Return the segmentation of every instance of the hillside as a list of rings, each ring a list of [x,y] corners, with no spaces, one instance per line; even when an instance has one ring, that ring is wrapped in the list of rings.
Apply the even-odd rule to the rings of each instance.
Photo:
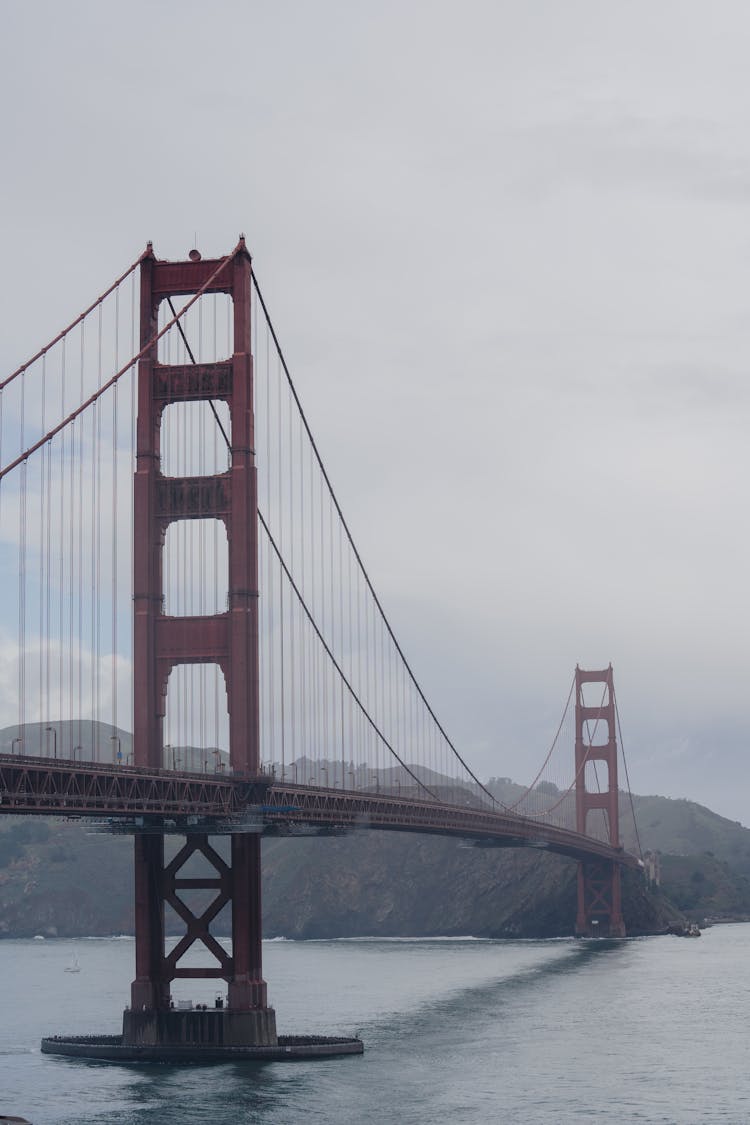
[[[457,840],[407,834],[363,831],[335,838],[267,839],[263,846],[264,933],[299,938],[366,935],[474,934],[478,936],[555,936],[570,933],[575,915],[576,865],[564,858],[536,851],[470,847]],[[0,936],[107,934],[132,931],[132,839],[91,832],[84,822],[0,817]],[[661,852],[662,892],[648,895],[640,877],[629,874],[624,885],[624,914],[630,934],[664,929],[680,910],[695,918],[750,916],[750,831],[693,802],[648,796],[633,798],[642,849]],[[96,740],[112,754],[116,744],[129,754],[129,736],[109,728],[59,724],[60,749],[79,738],[83,757]],[[621,808],[622,838],[627,849],[638,850],[629,799],[623,798]],[[490,786],[501,801],[513,804],[525,791],[508,779],[492,779]],[[0,731],[0,748],[11,749],[18,730]],[[25,737],[34,743],[50,735],[41,728],[26,728]],[[228,929],[228,918],[218,917],[216,932]],[[168,850],[177,846],[177,837],[167,841]],[[569,796],[562,805],[572,814]]]
[[[570,932],[575,910],[575,863],[534,851],[466,847],[454,840],[393,833],[361,832],[337,838],[269,839],[264,844],[264,933],[302,938],[372,934],[470,934],[490,936],[553,936]],[[80,823],[9,817],[0,822],[0,935],[21,936],[44,933],[68,935],[128,932],[132,927],[132,841],[127,837],[92,834]],[[664,900],[668,896],[692,915],[750,913],[750,891],[746,877],[736,873],[726,861],[699,851],[684,857],[662,857],[665,893],[654,901],[637,877],[628,877],[624,896],[626,921],[631,934],[662,928],[675,915]]]
[[[750,830],[739,823],[720,816],[704,806],[684,799],[672,799],[656,796],[634,796],[634,805],[641,842],[644,848],[677,856],[683,856],[709,853],[727,864],[734,874],[750,877]],[[635,847],[636,839],[632,827],[632,819],[622,814],[624,843],[626,847]]]
[[[564,858],[527,849],[516,850],[468,847],[437,837],[368,832],[331,840],[269,840],[264,858],[264,926],[266,934],[303,938],[332,936],[465,935],[492,937],[551,937],[571,934],[576,912],[576,865]],[[648,895],[641,878],[627,876],[623,890],[624,910],[630,934],[663,930],[678,913],[661,898]]]
[[[732,920],[750,920],[750,881],[748,877],[734,872],[727,861],[719,859],[709,852],[697,855],[661,855],[662,885],[671,902],[690,919],[701,923],[705,918],[713,921]]]
[[[270,839],[264,845],[264,933],[299,938],[366,935],[473,934],[479,936],[547,937],[569,934],[575,913],[575,863],[536,851],[463,847],[452,839],[365,831],[338,838]],[[132,841],[124,836],[90,835],[83,826],[68,822],[8,818],[0,826],[0,936],[107,934],[132,931]],[[624,894],[627,924],[632,934],[664,928],[676,913],[647,895],[640,879],[630,877]],[[219,917],[215,932],[228,932],[228,919]],[[226,840],[218,841],[219,850],[225,850]]]

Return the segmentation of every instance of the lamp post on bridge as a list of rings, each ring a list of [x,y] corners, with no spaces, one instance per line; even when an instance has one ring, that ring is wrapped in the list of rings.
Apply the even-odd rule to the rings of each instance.
[[[120,738],[116,735],[110,736],[110,741],[113,745],[112,752],[114,762],[121,765],[122,759],[122,754]]]
[[[53,758],[57,760],[57,733],[56,728],[50,725],[45,727],[45,731],[53,734]]]
[[[164,751],[164,768],[170,768],[169,762],[171,757],[171,769],[176,771],[181,764],[181,760],[178,748],[171,744],[165,744],[163,749]]]
[[[14,748],[17,742],[20,748],[23,744],[23,737],[17,737],[12,740],[11,747],[11,754],[15,753]],[[23,752],[19,749],[18,753],[20,754]]]

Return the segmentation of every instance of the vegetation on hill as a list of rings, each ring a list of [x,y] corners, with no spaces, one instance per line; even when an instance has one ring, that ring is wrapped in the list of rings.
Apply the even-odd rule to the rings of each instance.
[[[708,853],[727,863],[734,874],[750,876],[750,830],[738,822],[722,817],[704,806],[686,799],[672,799],[655,796],[634,796],[633,801],[642,846],[646,849],[678,856]],[[632,827],[632,818],[623,818],[623,841],[626,847],[636,847],[636,839]]]
[[[746,876],[733,871],[727,861],[719,859],[709,852],[698,855],[661,855],[662,887],[672,903],[690,919],[700,923],[706,919],[716,921],[745,919],[750,917],[750,879]]]

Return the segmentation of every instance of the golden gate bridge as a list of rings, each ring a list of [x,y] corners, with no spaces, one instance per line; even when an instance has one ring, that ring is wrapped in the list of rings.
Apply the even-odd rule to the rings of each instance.
[[[358,1040],[294,1040],[278,1036],[262,973],[260,853],[263,834],[322,833],[366,828],[451,835],[483,845],[548,849],[578,861],[577,934],[625,935],[619,872],[641,862],[621,846],[618,771],[618,715],[612,670],[576,671],[559,726],[533,783],[505,803],[478,777],[448,735],[418,682],[360,556],[302,407],[243,239],[229,255],[205,261],[196,250],[180,262],[158,261],[151,246],[68,327],[0,383],[0,519],[5,541],[3,566],[9,591],[15,588],[18,613],[3,622],[17,682],[16,725],[0,756],[0,812],[86,818],[134,837],[136,967],[121,1038],[45,1041],[45,1050],[102,1057],[224,1057],[229,1052],[276,1058],[362,1050]],[[220,978],[227,986],[226,1004],[205,1013],[174,1010],[169,985],[177,978]],[[227,906],[231,912],[231,952],[215,938],[211,925]],[[181,918],[185,933],[169,952],[165,941],[165,910]],[[184,845],[167,861],[163,843],[168,835],[184,836]],[[207,964],[184,963],[186,952],[202,946]],[[187,905],[196,890],[214,896],[208,907]],[[210,842],[221,834],[231,838],[227,859]],[[196,855],[210,874],[189,874]]]

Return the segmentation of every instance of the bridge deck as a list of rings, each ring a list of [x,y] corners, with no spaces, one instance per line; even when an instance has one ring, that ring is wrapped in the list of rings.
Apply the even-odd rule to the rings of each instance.
[[[537,847],[578,859],[607,858],[629,867],[638,867],[638,858],[599,840],[522,815],[488,807],[432,802],[374,792],[346,791],[279,782],[266,775],[201,774],[16,755],[0,754],[0,812],[7,814],[102,818],[139,822],[157,832],[166,818],[173,828],[212,831],[220,824],[223,830],[253,830],[247,817],[255,817],[255,829],[280,834],[301,834],[308,830],[349,830],[361,828],[429,833],[471,839],[487,845]]]

